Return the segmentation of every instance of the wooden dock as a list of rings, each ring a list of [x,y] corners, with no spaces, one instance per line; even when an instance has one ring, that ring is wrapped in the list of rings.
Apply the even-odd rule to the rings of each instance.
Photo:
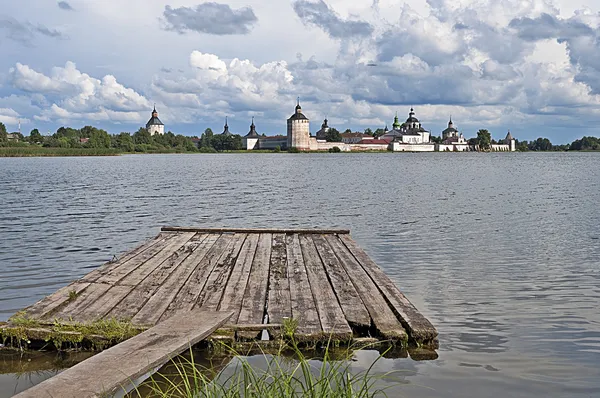
[[[259,339],[261,329],[268,329],[271,338],[279,337],[282,329],[273,325],[298,323],[293,336],[299,341],[335,341],[349,342],[356,338],[371,337],[433,348],[437,348],[437,331],[400,291],[397,287],[352,239],[348,230],[257,229],[217,229],[164,227],[156,237],[121,256],[118,260],[107,263],[26,309],[23,316],[40,324],[50,324],[55,321],[88,323],[101,319],[126,319],[139,328],[151,327],[181,312],[197,309],[233,312],[227,325],[237,342]],[[11,328],[11,320],[4,327]]]
[[[164,364],[191,347],[223,325],[233,312],[211,312],[199,310],[182,312],[128,340],[106,350],[66,370],[15,396],[15,398],[33,398],[52,397],[71,398],[112,397],[118,392],[128,393],[128,388],[134,387],[137,381],[154,372]]]

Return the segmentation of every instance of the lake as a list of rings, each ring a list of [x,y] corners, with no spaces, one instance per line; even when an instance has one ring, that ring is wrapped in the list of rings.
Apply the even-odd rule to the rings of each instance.
[[[600,153],[375,153],[347,154],[259,154],[133,155],[114,157],[50,158],[0,158],[0,321],[159,232],[163,225],[222,227],[349,227],[353,237],[396,283],[421,312],[438,328],[440,344],[438,360],[382,359],[375,367],[376,372],[397,371],[402,383],[387,393],[391,396],[446,397],[544,397],[548,396],[591,397],[600,395]],[[27,376],[17,372],[0,374],[0,397],[7,397],[56,372],[51,370]],[[358,353],[354,368],[368,366],[378,353],[364,350]]]

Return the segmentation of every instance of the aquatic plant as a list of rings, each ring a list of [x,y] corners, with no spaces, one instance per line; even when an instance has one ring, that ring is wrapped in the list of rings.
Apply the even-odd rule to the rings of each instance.
[[[231,398],[280,398],[285,397],[300,398],[356,398],[386,396],[385,390],[394,385],[388,383],[382,388],[378,381],[391,378],[391,373],[376,375],[372,373],[373,367],[385,353],[380,355],[366,371],[351,373],[352,350],[348,349],[346,357],[340,360],[332,358],[329,343],[324,347],[323,355],[316,359],[308,358],[292,339],[287,345],[274,355],[263,353],[266,365],[261,367],[253,366],[248,359],[230,347],[224,348],[234,359],[225,369],[217,373],[212,367],[203,366],[195,362],[193,352],[187,357],[179,357],[173,360],[171,368],[175,369],[174,373],[158,373],[145,382],[144,386],[150,389],[151,396],[161,398],[171,397],[200,398],[226,397]],[[142,396],[140,389],[136,388],[137,395]],[[287,355],[291,349],[291,357]]]

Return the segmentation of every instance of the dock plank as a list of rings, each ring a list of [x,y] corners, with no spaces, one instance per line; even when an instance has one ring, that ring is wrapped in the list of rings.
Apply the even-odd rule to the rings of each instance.
[[[324,235],[314,234],[312,238],[323,263],[337,298],[344,313],[346,319],[351,326],[363,328],[369,328],[371,325],[371,317],[360,296],[357,291],[344,267],[334,251],[327,241]]]
[[[272,234],[268,233],[261,233],[259,237],[257,248],[252,265],[247,285],[245,290],[240,313],[236,323],[233,318],[231,323],[246,324],[263,324],[263,320],[267,297],[267,285],[268,283],[271,253]],[[259,333],[251,332],[238,332],[237,336],[243,339],[255,338]]]
[[[313,241],[310,236],[302,234],[299,238],[309,282],[313,291],[315,292],[314,297],[323,333],[335,340],[346,341],[352,339],[352,331],[339,304],[338,300],[329,282],[322,262]]]
[[[268,323],[283,323],[284,319],[292,317],[290,291],[290,285],[288,277],[286,238],[286,234],[273,234],[270,264],[267,311],[268,317]]]
[[[106,396],[112,396],[128,387],[131,382],[156,369],[209,335],[225,323],[232,314],[231,312],[211,312],[195,310],[191,312],[183,312],[166,321],[96,355],[17,395],[18,398],[60,397],[65,398],[80,398]]]
[[[241,307],[253,262],[257,248],[259,235],[257,234],[249,234],[244,244],[234,266],[219,306],[218,310],[223,311],[234,311],[233,319],[237,319],[241,310]]]
[[[136,286],[131,288],[127,294],[122,299],[112,306],[105,306],[101,308],[108,308],[109,312],[106,312],[106,316],[124,319],[131,319],[141,308],[155,293],[158,289],[171,274],[177,271],[178,267],[187,259],[202,242],[206,238],[206,234],[195,234],[192,238],[175,251],[148,275]],[[118,283],[115,287],[122,286]],[[86,311],[91,311],[91,308]]]
[[[300,245],[299,239],[297,234],[290,234],[286,236],[287,245],[288,273],[290,288],[290,294],[292,317],[298,321],[297,334],[301,339],[310,340],[321,335],[322,330],[311,287],[308,278]]]
[[[127,267],[131,267],[138,263],[143,262],[142,258],[150,258],[161,249],[166,241],[176,236],[176,234],[168,232],[162,232],[153,239],[122,255],[115,261],[109,261],[102,266],[85,275],[81,280],[83,282],[96,282],[103,278],[106,275],[118,268]],[[145,253],[145,257],[139,256]]]
[[[210,250],[214,251],[213,246],[220,236],[220,234],[210,234],[176,269],[165,281],[132,319],[132,323],[142,325],[152,325],[156,324],[181,289],[194,271],[208,254]]]
[[[406,340],[408,336],[398,319],[374,283],[366,272],[342,242],[338,236],[328,234],[325,238],[339,258],[362,299],[373,321],[373,323],[377,331],[383,338],[393,340]]]
[[[111,288],[111,285],[102,283],[90,283],[88,287],[79,295],[73,300],[70,301],[57,312],[44,316],[44,319],[48,320],[59,319],[65,321],[69,321],[73,318],[73,314],[78,313],[83,309],[94,303],[96,301]]]
[[[75,281],[70,284],[60,289],[54,293],[40,300],[31,306],[26,308],[25,311],[27,317],[33,319],[40,319],[50,317],[65,305],[72,301],[71,292],[77,295],[81,294],[90,284],[90,283]]]
[[[435,343],[437,336],[437,331],[433,326],[414,306],[400,291],[397,286],[393,283],[368,255],[347,235],[341,235],[340,237],[344,244],[359,262],[389,303],[396,314],[400,317],[400,321],[412,339],[419,342],[431,342]]]
[[[199,263],[190,276],[185,282],[162,315],[159,321],[165,320],[179,311],[192,309],[196,302],[200,293],[203,289],[210,275],[224,251],[228,250],[233,241],[233,235],[227,234],[222,234]]]
[[[193,307],[201,307],[208,310],[217,310],[222,297],[225,290],[231,273],[248,234],[234,234],[233,241],[228,250],[224,250],[207,280],[205,285],[197,299]]]

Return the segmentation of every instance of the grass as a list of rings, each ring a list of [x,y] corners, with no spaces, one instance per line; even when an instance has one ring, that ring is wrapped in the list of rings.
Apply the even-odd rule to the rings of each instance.
[[[179,357],[171,362],[172,373],[160,373],[153,376],[142,385],[143,392],[137,387],[135,391],[137,396],[162,398],[173,397],[196,398],[288,398],[364,398],[387,396],[385,392],[389,386],[381,388],[379,382],[390,377],[390,373],[376,375],[372,373],[373,367],[384,354],[380,355],[367,370],[357,373],[351,372],[352,350],[348,349],[346,358],[339,360],[333,359],[328,343],[317,360],[306,356],[293,341],[275,355],[263,354],[265,364],[261,366],[253,365],[249,359],[236,352],[230,347],[224,348],[234,359],[223,369],[218,371],[212,366],[204,366],[195,362],[192,350],[187,357]]]
[[[33,340],[38,341],[52,342],[57,351],[66,348],[79,348],[85,340],[86,346],[90,346],[94,350],[101,350],[139,334],[142,330],[132,324],[130,320],[121,320],[114,318],[96,320],[88,323],[72,322],[63,322],[56,320],[51,324],[43,323],[36,319],[29,318],[25,312],[21,311],[12,316],[9,321],[8,325],[0,330],[0,335],[4,344],[9,343],[10,346],[22,349],[27,347]],[[70,291],[69,295],[70,299],[75,299],[78,295],[72,295]]]
[[[27,157],[50,156],[112,156],[119,155],[120,151],[116,149],[102,148],[68,148],[46,147],[42,147],[35,145],[19,147],[0,147],[0,157]]]

